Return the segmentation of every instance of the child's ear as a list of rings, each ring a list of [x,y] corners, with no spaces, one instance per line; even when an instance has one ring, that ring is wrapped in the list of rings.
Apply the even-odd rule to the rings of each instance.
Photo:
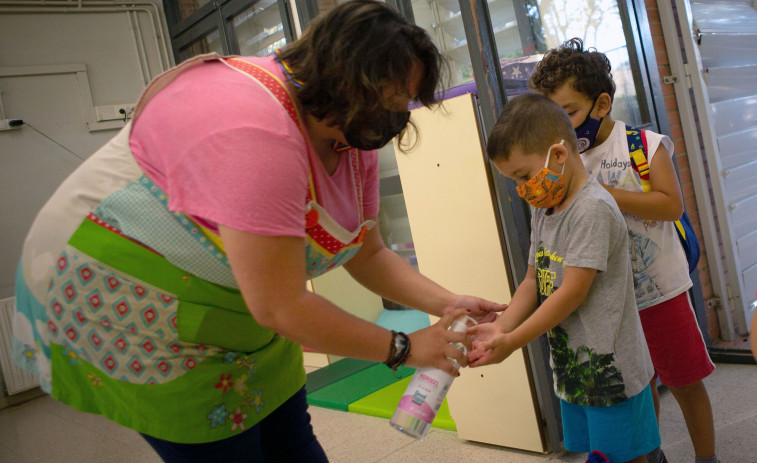
[[[610,113],[612,106],[612,99],[608,93],[601,93],[597,98],[596,102],[597,114],[601,119],[606,116]]]
[[[552,145],[551,150],[552,155],[557,159],[558,163],[562,165],[567,161],[569,156],[569,152],[566,146],[565,147],[562,143]]]

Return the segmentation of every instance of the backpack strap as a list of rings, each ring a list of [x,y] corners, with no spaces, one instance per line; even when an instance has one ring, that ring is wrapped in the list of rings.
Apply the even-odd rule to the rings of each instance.
[[[627,125],[626,128],[631,166],[639,175],[641,181],[641,185],[644,192],[652,191],[649,177],[648,148],[646,131],[642,129],[636,129]],[[689,267],[689,273],[693,272],[698,262],[700,254],[700,247],[689,218],[685,212],[679,220],[673,221],[677,232],[685,253]]]
[[[633,169],[639,174],[643,191],[647,192],[651,191],[651,184],[649,180],[649,166],[647,152],[647,143],[645,130],[641,129],[635,129],[626,125],[626,131],[628,143],[630,160]]]

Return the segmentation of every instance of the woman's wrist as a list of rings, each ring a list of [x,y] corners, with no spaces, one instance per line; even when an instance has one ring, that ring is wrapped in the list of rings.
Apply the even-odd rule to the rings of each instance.
[[[411,346],[409,337],[405,333],[392,330],[392,337],[390,341],[390,347],[387,359],[384,363],[391,369],[396,371],[396,369],[405,364],[409,357]]]

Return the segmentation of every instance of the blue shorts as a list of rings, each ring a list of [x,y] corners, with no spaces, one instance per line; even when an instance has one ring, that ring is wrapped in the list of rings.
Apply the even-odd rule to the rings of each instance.
[[[607,456],[612,463],[620,463],[630,461],[659,447],[661,442],[650,388],[648,385],[642,392],[620,403],[606,407],[583,406],[561,401],[562,420],[565,448],[572,452],[589,452],[597,449]]]

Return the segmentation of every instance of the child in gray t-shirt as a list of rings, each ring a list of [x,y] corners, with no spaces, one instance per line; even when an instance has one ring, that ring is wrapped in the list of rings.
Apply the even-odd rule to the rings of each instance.
[[[646,453],[661,445],[649,385],[653,370],[636,307],[628,249],[626,224],[614,200],[585,169],[577,151],[576,136],[568,116],[558,105],[539,95],[527,94],[516,97],[507,104],[490,135],[486,153],[501,173],[517,182],[517,193],[533,206],[531,241],[528,270],[525,279],[518,287],[508,307],[496,321],[471,327],[468,332],[474,339],[469,361],[472,367],[501,362],[513,352],[546,333],[549,341],[556,393],[561,402],[565,447],[571,451],[600,451],[613,462],[644,462]]]

